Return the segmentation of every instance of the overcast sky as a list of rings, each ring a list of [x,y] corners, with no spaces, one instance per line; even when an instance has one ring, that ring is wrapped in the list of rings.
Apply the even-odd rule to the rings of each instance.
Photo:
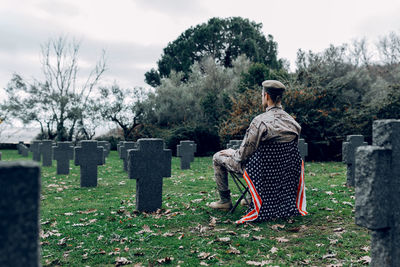
[[[353,39],[365,37],[372,41],[393,31],[400,33],[400,0],[302,0],[175,0],[14,0],[0,0],[0,88],[4,88],[14,72],[26,78],[41,78],[40,45],[59,36],[67,36],[81,41],[81,47],[79,56],[81,69],[83,73],[93,67],[104,48],[106,52],[108,71],[104,74],[103,84],[110,84],[115,81],[124,87],[145,86],[144,73],[156,65],[164,47],[191,26],[206,22],[213,17],[222,17],[240,16],[262,24],[265,35],[272,34],[278,45],[278,57],[289,59],[293,70],[297,49],[320,52],[331,44],[351,43]]]

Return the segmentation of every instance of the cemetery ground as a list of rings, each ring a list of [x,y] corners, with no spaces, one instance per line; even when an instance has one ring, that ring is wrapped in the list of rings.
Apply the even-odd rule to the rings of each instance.
[[[172,161],[172,176],[163,180],[163,209],[151,214],[135,212],[135,180],[130,180],[116,151],[112,151],[107,159],[106,165],[98,167],[98,186],[94,188],[80,188],[79,166],[73,166],[72,161],[70,175],[56,175],[56,162],[50,167],[41,167],[42,187],[40,225],[41,263],[45,266],[118,266],[122,265],[137,266],[169,265],[192,266],[206,265],[237,266],[254,265],[263,266],[361,266],[369,263],[369,247],[370,239],[368,231],[354,224],[354,189],[346,187],[346,165],[339,162],[324,162],[306,163],[307,209],[309,216],[275,220],[270,222],[235,225],[234,221],[241,218],[246,209],[240,205],[233,214],[210,209],[206,204],[217,199],[211,157],[196,158],[189,170],[181,170],[179,158],[174,157]],[[3,150],[3,160],[26,160],[14,150]],[[237,199],[238,194],[232,181],[230,186],[233,191],[233,200]]]

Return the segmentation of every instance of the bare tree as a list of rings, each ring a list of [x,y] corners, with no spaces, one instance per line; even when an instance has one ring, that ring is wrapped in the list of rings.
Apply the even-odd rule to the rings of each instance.
[[[99,106],[103,118],[114,123],[123,130],[124,139],[128,140],[130,135],[141,123],[142,117],[144,113],[145,99],[148,97],[143,88],[125,89],[120,88],[117,84],[110,87],[104,87],[100,88],[101,97],[96,102]]]
[[[395,33],[396,32],[392,32],[388,35],[384,36],[380,38],[376,46],[380,55],[382,63],[385,64],[390,65],[394,65],[400,63],[400,36]]]
[[[41,46],[41,63],[44,76],[44,82],[36,81],[32,84],[28,84],[16,73],[6,89],[9,98],[2,106],[11,111],[14,116],[20,119],[25,123],[35,121],[39,123],[42,130],[42,135],[47,130],[47,136],[50,138],[56,137],[58,141],[68,140],[72,140],[77,124],[88,105],[92,92],[106,69],[105,52],[103,52],[95,67],[81,85],[81,79],[78,78],[78,54],[80,45],[75,41],[69,42],[67,38],[63,37],[57,39],[51,40]]]

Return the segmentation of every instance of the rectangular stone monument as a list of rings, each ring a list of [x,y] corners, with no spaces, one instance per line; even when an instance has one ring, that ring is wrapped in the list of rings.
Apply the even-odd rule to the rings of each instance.
[[[177,156],[180,157],[180,166],[182,170],[186,169],[190,169],[190,164],[192,156],[193,158],[194,150],[193,145],[193,141],[180,141],[180,143],[181,144],[177,145]]]
[[[124,171],[128,171],[128,152],[126,152],[130,149],[134,149],[137,148],[137,143],[135,142],[123,142],[123,143],[120,147],[120,157],[123,161],[123,165]]]
[[[371,230],[371,266],[399,266],[400,260],[400,166],[400,120],[379,120],[373,123],[373,146],[361,146],[356,150],[355,169],[355,194],[356,198],[355,203],[355,223]]]
[[[40,175],[40,168],[37,163],[30,161],[16,161],[12,162],[1,162],[0,165],[0,266],[40,266],[39,226],[40,186],[41,188]]]
[[[80,146],[74,148],[75,154],[75,160],[74,162],[76,166],[80,165],[80,175],[81,173],[80,183],[81,187],[97,187],[97,177],[98,173],[97,166],[102,165],[103,161],[103,148],[97,146],[97,141],[82,141]]]
[[[2,158],[2,152],[0,152],[0,161]]]
[[[305,139],[299,139],[298,146],[303,162],[305,162],[305,157],[308,156],[308,143],[305,142]]]
[[[41,161],[41,156],[39,148],[39,146],[41,142],[42,141],[36,140],[35,140],[31,142],[30,147],[30,151],[32,152],[33,160],[39,162]]]
[[[52,166],[52,151],[53,141],[51,140],[42,140],[40,145],[39,146],[39,151],[42,157],[42,166]]]
[[[230,140],[228,144],[227,145],[228,150],[230,148],[235,150],[239,148],[242,142],[242,140]]]
[[[21,154],[22,153],[21,148],[20,146],[25,143],[23,141],[19,141],[17,145],[18,154]]]
[[[62,175],[69,175],[70,160],[73,160],[74,156],[74,148],[72,142],[58,142],[56,146],[53,146],[53,159],[56,160],[57,164],[57,174]]]
[[[20,143],[19,148],[21,152],[21,155],[24,157],[28,157],[29,155],[29,149],[25,144],[21,144]]]
[[[342,147],[342,161],[347,164],[347,185],[353,187],[354,187],[355,183],[355,153],[357,148],[361,146],[364,146],[369,145],[365,142],[364,141],[364,137],[361,135],[348,135],[347,138],[347,142],[343,142]]]
[[[171,166],[172,152],[168,149],[164,149],[163,139],[138,139],[138,148],[134,149],[128,150],[128,171],[130,179],[136,179],[136,208],[140,211],[153,212],[162,207],[162,193],[163,177],[171,177]]]

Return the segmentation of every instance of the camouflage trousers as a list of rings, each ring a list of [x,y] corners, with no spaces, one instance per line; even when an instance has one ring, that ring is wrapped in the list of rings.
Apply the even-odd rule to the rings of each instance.
[[[218,191],[225,191],[229,190],[228,177],[228,170],[237,173],[242,174],[241,164],[233,160],[232,156],[236,151],[232,149],[227,149],[218,152],[214,154],[213,159],[214,176],[217,186]]]

